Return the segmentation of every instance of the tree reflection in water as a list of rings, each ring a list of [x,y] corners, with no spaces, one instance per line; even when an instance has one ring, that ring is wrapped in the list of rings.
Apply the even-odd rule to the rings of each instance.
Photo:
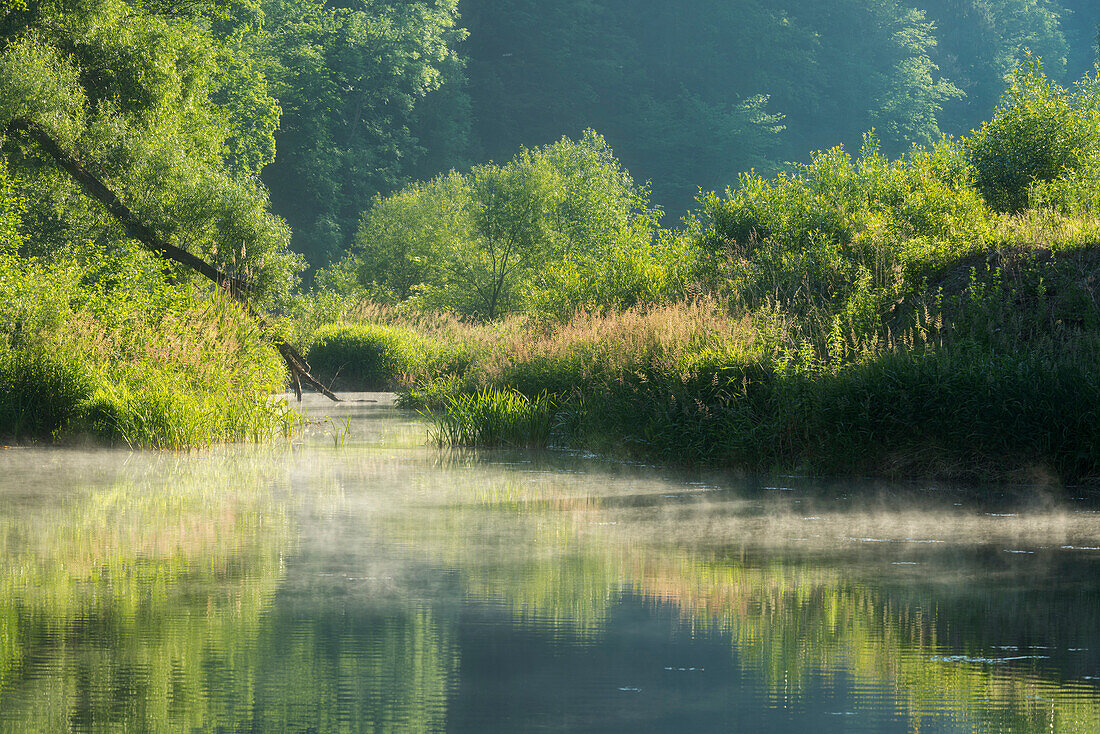
[[[1030,651],[1044,639],[1082,648],[1100,626],[1095,578],[1087,556],[1051,548],[1019,561],[1002,550],[1042,539],[1100,546],[1100,525],[1087,514],[1032,512],[1026,523],[969,512],[820,512],[807,539],[803,517],[748,490],[702,502],[682,502],[683,481],[658,477],[649,469],[596,465],[583,461],[373,447],[306,449],[230,450],[192,456],[145,455],[98,457],[100,472],[79,469],[84,454],[30,451],[0,453],[0,471],[24,485],[2,491],[0,526],[0,731],[57,731],[446,731],[503,712],[472,712],[468,692],[491,682],[477,662],[520,633],[558,650],[607,648],[623,631],[623,610],[640,604],[674,623],[630,644],[684,648],[693,640],[722,641],[740,680],[753,681],[760,708],[798,710],[822,681],[849,681],[853,715],[886,708],[914,731],[933,726],[991,731],[1094,732],[1100,719],[1097,691],[1062,653]],[[572,714],[581,723],[606,715],[607,702],[597,696]],[[515,728],[546,722],[547,711],[511,712]],[[905,546],[906,537],[936,531],[943,545]],[[563,689],[530,696],[535,709],[567,689]],[[529,656],[531,647],[498,655]],[[1100,658],[1082,651],[1085,666]]]

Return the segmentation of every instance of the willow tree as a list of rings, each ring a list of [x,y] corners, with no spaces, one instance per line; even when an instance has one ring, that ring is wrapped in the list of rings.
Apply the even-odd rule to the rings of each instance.
[[[292,375],[313,384],[307,367],[294,350],[269,329],[260,312],[278,306],[293,288],[303,263],[288,249],[289,229],[269,211],[266,191],[258,183],[259,168],[271,160],[279,111],[259,74],[249,73],[248,34],[260,21],[237,8],[194,4],[133,6],[119,0],[88,0],[63,6],[45,3],[7,10],[0,25],[4,31],[0,60],[0,120],[4,153],[30,204],[26,213],[25,254],[47,257],[77,242],[92,240],[106,244],[135,240],[158,256],[183,279],[195,273],[219,285],[249,308],[286,360]]]

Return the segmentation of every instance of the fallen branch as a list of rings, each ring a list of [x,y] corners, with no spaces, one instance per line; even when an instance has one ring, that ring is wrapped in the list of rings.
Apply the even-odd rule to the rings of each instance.
[[[302,400],[302,383],[306,384],[332,400],[339,402],[339,398],[311,375],[310,367],[302,355],[291,345],[284,340],[248,300],[246,290],[240,280],[225,273],[199,257],[164,240],[149,226],[143,222],[124,204],[116,193],[64,148],[42,127],[25,118],[17,118],[8,125],[7,132],[22,132],[52,158],[55,163],[78,183],[87,195],[99,202],[120,222],[128,235],[158,257],[181,264],[198,273],[222,288],[243,307],[260,328],[266,339],[273,344],[286,364],[298,401]]]

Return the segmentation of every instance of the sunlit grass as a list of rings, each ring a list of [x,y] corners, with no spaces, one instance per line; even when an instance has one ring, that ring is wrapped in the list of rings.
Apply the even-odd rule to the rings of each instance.
[[[436,422],[435,438],[439,444],[465,446],[545,446],[549,442],[557,407],[555,398],[545,393],[529,398],[510,388],[486,387],[472,394],[459,394],[446,398],[443,412],[435,416]]]
[[[291,431],[296,415],[285,402],[272,396],[283,389],[285,377],[282,362],[241,308],[220,294],[185,292],[171,308],[156,309],[140,302],[104,302],[94,299],[78,309],[60,308],[55,302],[43,305],[57,311],[46,319],[36,312],[22,313],[18,330],[10,336],[0,333],[0,435],[18,440],[69,439],[84,436],[134,447],[186,449],[223,441],[262,440]],[[29,268],[23,275],[24,284],[50,280],[51,271]],[[72,284],[65,298],[77,303],[89,297]]]

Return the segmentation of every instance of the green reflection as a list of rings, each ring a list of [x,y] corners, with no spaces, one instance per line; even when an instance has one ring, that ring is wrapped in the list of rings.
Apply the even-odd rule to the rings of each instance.
[[[386,528],[391,537],[409,545],[415,537],[430,563],[460,571],[467,596],[479,602],[503,601],[519,626],[570,631],[582,639],[600,638],[610,610],[628,592],[657,604],[674,604],[688,629],[728,634],[740,668],[763,682],[771,705],[796,709],[810,680],[852,676],[855,689],[892,690],[899,713],[908,717],[913,732],[943,719],[982,731],[1085,733],[1100,730],[1100,706],[1095,688],[1082,682],[1063,681],[1031,660],[1003,666],[991,663],[978,626],[953,628],[949,643],[939,637],[952,620],[940,620],[935,606],[917,606],[825,555],[812,562],[786,558],[782,547],[745,556],[736,550],[747,538],[707,535],[701,514],[714,510],[687,511],[661,522],[660,531],[677,523],[675,546],[661,541],[661,533],[638,522],[646,511],[613,509],[566,481],[536,482],[530,477],[484,467],[478,472],[453,472],[435,482],[449,486],[453,502],[427,528],[400,515]],[[1066,525],[1065,517],[1053,516],[1027,525],[1027,536],[1049,534]],[[957,529],[963,545],[969,545],[977,520],[964,518]],[[973,608],[1007,602],[974,591]],[[857,712],[883,706],[881,700],[855,701]],[[862,518],[837,520],[843,532]]]
[[[414,734],[445,731],[447,695],[458,666],[458,653],[447,630],[440,628],[430,611],[423,608],[390,616],[363,610],[340,610],[330,601],[279,614],[261,638],[260,674],[256,695],[256,731],[375,732],[399,731]]]
[[[526,631],[554,636],[554,644],[598,645],[625,597],[676,610],[687,633],[717,633],[730,641],[730,657],[763,694],[759,705],[800,710],[816,680],[847,678],[852,690],[888,690],[890,698],[854,699],[856,712],[894,705],[915,732],[947,722],[978,731],[1093,732],[1100,728],[1097,690],[1089,683],[1062,680],[1039,660],[997,666],[980,661],[990,651],[982,620],[1023,614],[1010,600],[968,587],[964,604],[951,606],[949,594],[884,583],[881,570],[855,568],[824,541],[805,556],[801,525],[783,528],[770,508],[753,516],[746,502],[676,506],[662,498],[670,483],[640,472],[575,474],[577,467],[485,462],[474,454],[378,448],[341,451],[324,446],[297,451],[213,454],[181,458],[137,456],[105,478],[83,480],[63,491],[64,471],[0,502],[0,729],[7,731],[438,732],[453,724],[461,665],[462,609],[472,604],[499,607]],[[1050,537],[1099,546],[1091,520],[1033,517],[995,520],[1004,539]],[[814,519],[818,533],[829,540],[878,533],[870,519],[851,514]],[[952,542],[978,536],[990,521],[980,514],[953,525],[947,516],[932,523]],[[1047,620],[1078,639],[1090,637],[1094,618],[1083,614],[1079,620]],[[916,517],[893,515],[899,533],[925,537],[934,529]]]
[[[457,667],[457,651],[428,608],[398,604],[385,612],[348,617],[332,595],[306,605],[282,601],[289,559],[298,552],[296,493],[287,490],[295,456],[292,452],[255,455],[247,453],[178,458],[136,455],[110,481],[57,491],[79,471],[44,476],[35,487],[0,504],[0,660],[0,730],[7,732],[72,732],[441,731],[445,726],[447,687]],[[311,481],[310,503],[322,513],[342,496],[336,481],[322,477]]]
[[[937,613],[901,605],[877,589],[854,581],[840,569],[794,563],[750,564],[683,552],[679,558],[667,559],[634,583],[636,591],[650,599],[677,603],[684,617],[695,625],[728,633],[741,667],[765,679],[773,704],[796,708],[806,682],[815,674],[855,676],[855,688],[885,685],[893,688],[900,710],[908,715],[914,732],[927,720],[942,717],[986,731],[1094,733],[1100,721],[1096,692],[1091,686],[1063,682],[1026,667],[999,667],[988,662],[989,651],[960,656],[957,651],[977,648],[966,637],[974,631],[960,630],[947,653],[937,636]],[[880,702],[856,700],[856,711],[867,711]]]
[[[4,621],[0,690],[0,724],[9,731],[187,731],[207,727],[216,721],[235,728],[245,722],[249,707],[235,704],[248,701],[255,675],[255,640],[282,573],[283,558],[293,543],[287,510],[272,498],[259,465],[229,459],[207,462],[168,458],[149,464],[140,459],[111,484],[62,493],[59,501],[50,493],[4,505],[11,511],[0,519],[0,545],[7,550],[0,562],[0,616]]]

